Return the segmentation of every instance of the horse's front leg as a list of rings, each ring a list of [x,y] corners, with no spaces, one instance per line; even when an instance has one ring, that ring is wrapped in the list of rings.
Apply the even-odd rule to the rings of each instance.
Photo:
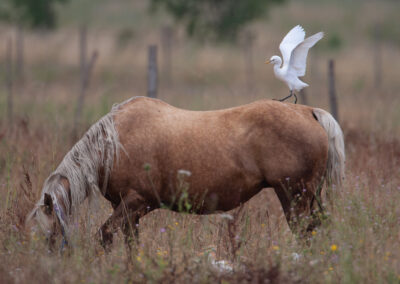
[[[142,204],[132,209],[127,209],[126,216],[121,224],[121,229],[125,236],[125,242],[130,250],[131,248],[131,243],[134,239],[136,242],[136,244],[139,244],[139,221],[142,216],[146,215],[149,211],[148,206],[146,209],[146,206]]]
[[[120,226],[128,241],[128,236],[138,235],[138,226],[139,218],[147,213],[146,211],[146,203],[142,197],[135,191],[131,190],[121,199],[119,204],[115,208],[113,213],[110,217],[101,227],[98,234],[101,244],[105,249],[107,251],[112,243],[113,241],[113,236]]]

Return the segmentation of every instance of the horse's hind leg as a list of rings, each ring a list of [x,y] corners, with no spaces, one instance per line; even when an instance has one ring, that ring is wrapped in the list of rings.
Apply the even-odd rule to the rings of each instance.
[[[307,186],[302,186],[290,184],[289,183],[285,185],[281,184],[273,187],[280,201],[289,226],[292,232],[299,234],[300,236],[304,236],[320,224],[318,212],[323,209],[319,207],[319,201],[315,193],[315,188],[311,183],[307,183]]]

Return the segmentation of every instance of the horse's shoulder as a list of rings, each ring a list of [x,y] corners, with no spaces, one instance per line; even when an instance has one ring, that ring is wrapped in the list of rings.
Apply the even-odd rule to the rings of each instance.
[[[143,108],[147,109],[148,108],[150,109],[156,107],[164,107],[169,106],[169,105],[161,100],[147,97],[140,96],[138,97],[133,97],[125,101],[118,105],[117,106],[117,110],[128,110],[134,108]]]
[[[114,120],[129,119],[144,117],[149,118],[158,115],[165,109],[171,108],[171,106],[164,102],[160,100],[146,97],[136,97],[124,102],[119,105],[113,109]]]

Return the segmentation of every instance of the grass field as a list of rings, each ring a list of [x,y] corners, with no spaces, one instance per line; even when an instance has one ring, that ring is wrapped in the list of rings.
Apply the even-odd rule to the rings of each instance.
[[[99,1],[95,9],[94,0],[74,1],[61,9],[61,26],[53,33],[25,33],[25,84],[16,83],[14,90],[14,120],[12,126],[7,121],[6,85],[0,86],[0,264],[0,283],[66,283],[194,282],[204,283],[400,283],[400,99],[398,92],[400,85],[400,36],[394,27],[400,23],[396,19],[400,6],[396,1],[294,1],[272,10],[269,19],[254,23],[250,28],[256,36],[253,48],[253,77],[246,78],[246,55],[240,43],[226,44],[199,43],[186,38],[181,27],[176,27],[173,44],[171,84],[165,83],[163,69],[163,53],[159,53],[160,73],[159,97],[172,105],[195,110],[215,109],[239,105],[262,98],[280,98],[287,94],[286,86],[274,78],[272,67],[264,64],[265,59],[279,52],[278,45],[283,35],[293,26],[300,23],[311,33],[324,30],[327,36],[311,51],[305,81],[311,85],[306,91],[310,105],[329,110],[327,91],[327,60],[333,58],[336,64],[336,79],[341,125],[344,131],[347,158],[345,185],[334,191],[334,200],[328,211],[330,217],[311,237],[307,246],[296,239],[289,230],[276,197],[270,189],[265,189],[241,208],[230,213],[234,221],[219,215],[201,216],[174,213],[166,210],[155,210],[140,221],[140,245],[129,254],[120,233],[110,254],[106,254],[93,238],[96,230],[111,212],[111,207],[103,200],[99,200],[99,211],[90,211],[84,203],[72,254],[49,253],[41,239],[26,237],[23,226],[25,218],[40,194],[43,182],[77,140],[72,139],[73,116],[79,91],[78,37],[77,26],[83,22],[89,22],[89,50],[99,50],[99,56],[87,95],[79,133],[83,134],[90,125],[109,111],[113,103],[122,101],[132,96],[146,95],[147,45],[160,42],[160,29],[164,22],[172,23],[162,12],[151,16],[145,15],[146,1]],[[377,23],[383,27],[382,54],[382,86],[374,87],[374,43],[370,32]],[[229,261],[234,269],[231,273],[219,272],[210,262],[211,252],[215,252],[215,259]],[[0,37],[3,43],[14,32],[11,26],[0,26]],[[0,66],[6,61],[4,49],[0,46]],[[4,83],[5,71],[2,67],[0,78]]]

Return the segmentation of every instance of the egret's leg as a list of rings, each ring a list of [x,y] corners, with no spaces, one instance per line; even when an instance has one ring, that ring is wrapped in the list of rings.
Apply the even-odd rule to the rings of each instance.
[[[279,100],[281,102],[282,102],[289,98],[293,95],[293,91],[291,89],[290,92],[289,96],[288,96],[284,98]]]
[[[295,93],[293,93],[293,94],[295,98],[294,104],[297,104],[297,97]]]

